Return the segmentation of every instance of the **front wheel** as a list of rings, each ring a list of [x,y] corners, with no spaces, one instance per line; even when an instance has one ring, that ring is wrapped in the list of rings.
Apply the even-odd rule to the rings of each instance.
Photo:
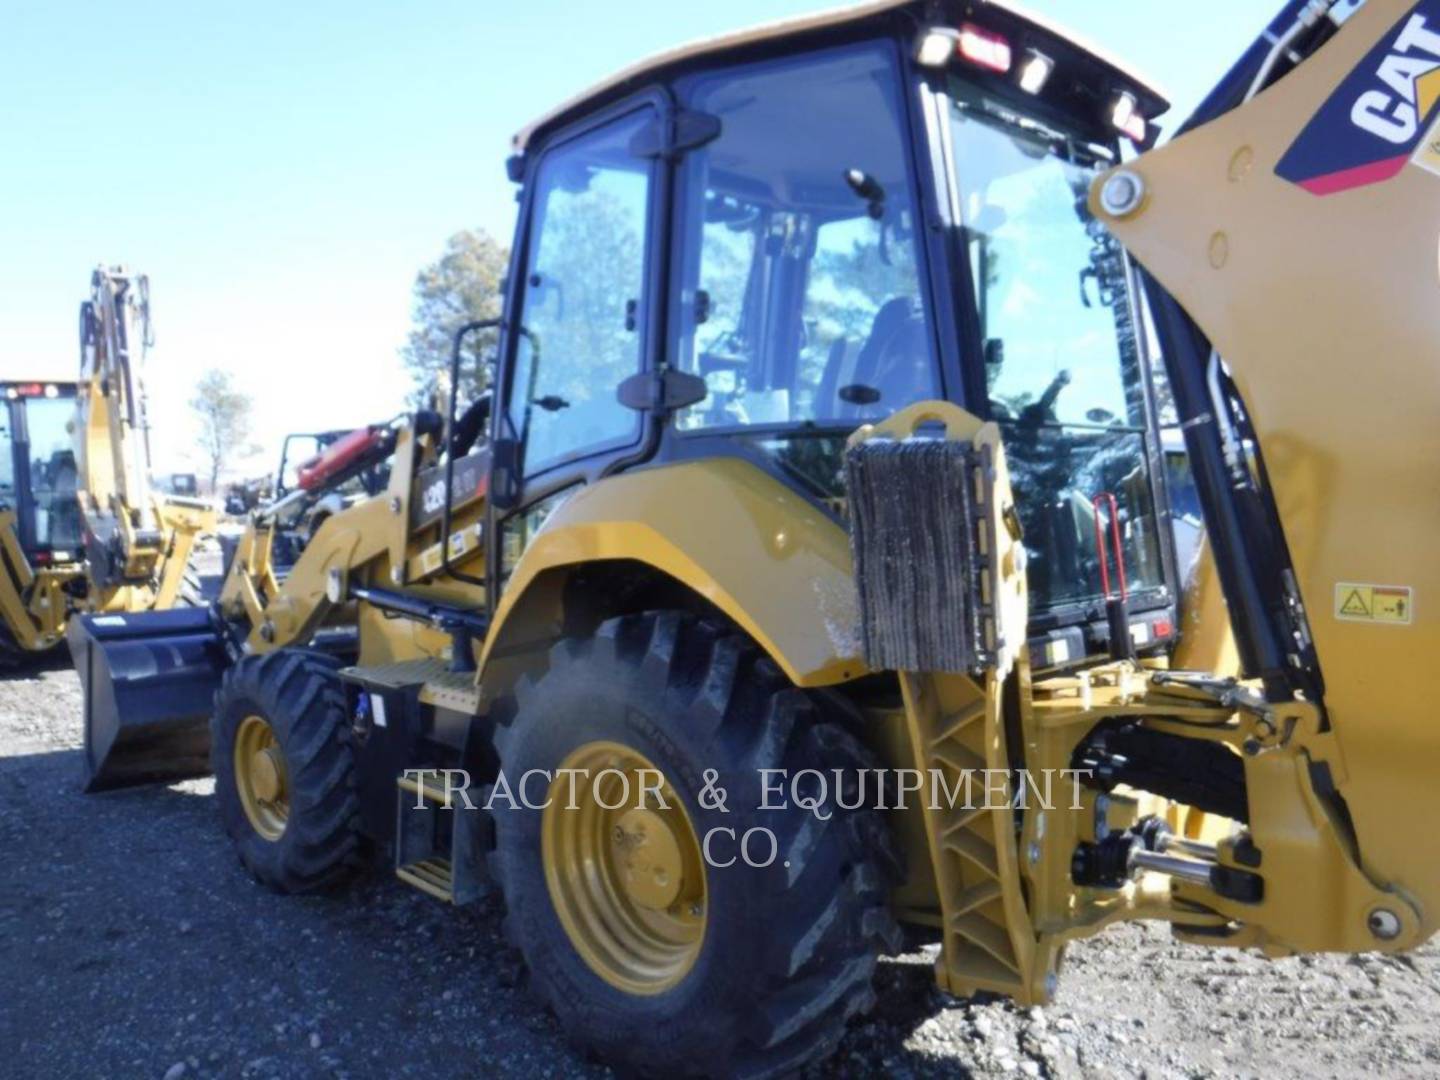
[[[490,798],[497,836],[492,868],[506,900],[506,932],[525,957],[533,985],[577,1042],[623,1068],[656,1075],[775,1075],[830,1053],[840,1041],[847,1020],[872,1005],[871,977],[880,951],[899,944],[887,897],[899,869],[884,825],[875,810],[839,811],[826,821],[785,799],[763,797],[762,784],[806,770],[854,772],[872,762],[824,701],[795,689],[746,637],[687,614],[665,613],[611,619],[590,639],[561,641],[552,651],[547,673],[517,687],[515,716],[496,733],[503,778],[514,799]]]
[[[262,657],[247,657],[227,671],[211,719],[211,749],[217,802],[225,829],[236,845],[240,860],[259,881],[282,893],[318,891],[344,883],[364,864],[347,712],[333,659],[306,649],[282,649]]]

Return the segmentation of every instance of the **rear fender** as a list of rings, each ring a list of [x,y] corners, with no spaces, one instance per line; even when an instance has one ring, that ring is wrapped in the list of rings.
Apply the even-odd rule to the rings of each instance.
[[[674,580],[716,608],[752,637],[797,686],[812,687],[839,683],[869,673],[863,658],[849,544],[845,529],[819,509],[754,466],[739,459],[721,458],[634,471],[579,490],[555,510],[520,558],[500,604],[481,659],[481,684],[490,679],[489,658],[505,655],[524,642],[558,635],[562,586],[568,572],[601,562],[638,562]]]

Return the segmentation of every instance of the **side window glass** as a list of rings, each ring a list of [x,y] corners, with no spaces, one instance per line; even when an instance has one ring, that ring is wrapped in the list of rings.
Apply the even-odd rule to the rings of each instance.
[[[918,272],[916,217],[905,143],[902,101],[890,54],[883,48],[862,45],[728,70],[694,79],[684,93],[689,106],[721,119],[719,138],[686,156],[683,181],[684,285],[679,291],[677,365],[704,377],[710,395],[678,417],[679,427],[691,430],[745,425],[848,426],[887,415],[906,404],[939,396],[940,387]]]
[[[15,495],[14,453],[13,434],[11,428],[10,407],[0,402],[0,503],[13,507]]]
[[[629,443],[639,436],[639,415],[618,403],[617,386],[640,368],[645,309],[644,285],[650,186],[649,162],[629,153],[630,140],[652,114],[647,109],[547,151],[539,167],[521,309],[522,326],[509,398],[509,420],[526,447],[526,474],[533,474],[568,459]]]

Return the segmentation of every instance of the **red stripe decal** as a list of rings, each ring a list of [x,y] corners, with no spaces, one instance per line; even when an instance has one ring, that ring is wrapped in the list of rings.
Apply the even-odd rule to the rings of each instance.
[[[1401,155],[1396,157],[1324,175],[1300,182],[1301,187],[1318,196],[1325,196],[1364,186],[1389,180],[1400,172],[1408,160],[1408,155]]]

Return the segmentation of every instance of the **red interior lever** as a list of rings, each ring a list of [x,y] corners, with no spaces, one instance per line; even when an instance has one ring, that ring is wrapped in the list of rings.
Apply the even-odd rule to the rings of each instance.
[[[1103,599],[1109,600],[1111,596],[1109,569],[1109,559],[1102,521],[1102,505],[1108,513],[1119,587],[1119,596],[1122,601],[1128,599],[1128,590],[1122,541],[1119,522],[1117,501],[1112,493],[1103,492],[1092,499],[1097,547],[1099,559]]]

